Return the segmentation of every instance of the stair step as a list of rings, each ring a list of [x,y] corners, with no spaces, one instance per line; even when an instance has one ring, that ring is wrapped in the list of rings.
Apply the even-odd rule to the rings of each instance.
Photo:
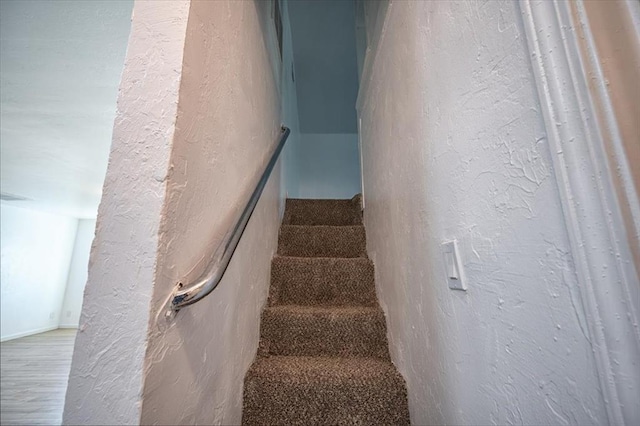
[[[406,388],[403,379],[390,362],[372,358],[289,357],[277,356],[257,359],[248,371],[245,380],[242,425],[286,424],[291,425],[346,425],[363,424],[409,425],[409,417]]]
[[[342,257],[347,258],[366,257],[366,239],[364,226],[318,226],[296,225],[282,225],[280,230],[278,246],[278,255],[283,256],[312,257]]]
[[[298,199],[287,199],[283,223],[289,225],[328,225],[337,226],[362,225],[362,215],[360,205],[360,198],[357,196],[350,200]]]
[[[277,256],[272,260],[271,273],[271,283],[269,299],[269,305],[285,304],[306,305],[342,306],[346,305],[377,306],[374,279],[374,267],[371,261],[365,258],[331,258],[285,257]]]
[[[263,312],[261,323],[260,356],[277,355],[361,357],[370,357],[389,360],[389,356],[384,313],[377,307],[321,307],[287,305],[266,308]]]
[[[278,243],[278,254],[272,262],[269,302],[262,315],[258,356],[245,376],[242,425],[341,425],[368,424],[408,425],[410,421],[405,381],[390,360],[386,335],[385,317],[377,302],[374,281],[374,267],[366,254],[366,242],[359,197],[349,200],[288,200]]]

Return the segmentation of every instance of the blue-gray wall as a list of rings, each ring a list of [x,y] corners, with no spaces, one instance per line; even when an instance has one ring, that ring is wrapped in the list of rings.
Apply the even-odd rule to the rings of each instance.
[[[355,33],[355,6],[353,1],[290,1],[289,5],[293,42],[300,126],[301,133],[357,133],[355,102],[357,97],[358,85]]]
[[[355,106],[358,92],[358,70],[356,52],[355,5],[352,0],[337,1],[333,0],[296,0],[287,2],[292,35],[298,117],[300,137],[295,139],[295,146],[289,149],[287,159],[286,186],[289,198],[350,198],[360,191],[360,169],[357,130],[357,118]]]
[[[290,198],[330,198],[347,199],[360,192],[360,173],[358,143],[358,135],[350,132],[345,134],[302,134],[299,141],[301,148],[298,153],[298,180],[291,185]]]

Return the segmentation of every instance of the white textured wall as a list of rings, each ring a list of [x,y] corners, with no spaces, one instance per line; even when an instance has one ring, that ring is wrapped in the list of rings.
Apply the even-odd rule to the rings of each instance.
[[[60,312],[63,300],[76,231],[77,219],[13,206],[3,202],[0,206],[0,221],[1,261],[0,265],[1,303],[1,341],[7,340],[57,328],[60,320]]]
[[[164,322],[162,309],[168,296],[185,274],[195,279],[207,262],[205,255],[211,253],[245,202],[274,147],[280,132],[280,107],[278,93],[278,76],[273,75],[270,57],[280,62],[276,55],[268,55],[272,28],[268,2],[242,2],[230,1],[192,2],[189,15],[176,132],[169,176],[163,226],[160,231],[160,254],[156,286],[152,306],[153,315],[160,314],[160,325]],[[142,424],[239,424],[241,418],[243,378],[257,351],[260,314],[268,293],[270,262],[276,248],[279,221],[280,171],[279,166],[274,171],[222,281],[214,292],[201,301],[180,311],[166,332],[152,320],[148,352],[142,410]]]
[[[189,7],[189,1],[158,2],[154,1],[137,1],[134,6],[130,38],[119,95],[110,158],[97,220],[96,235],[90,258],[88,279],[67,392],[63,420],[63,424],[138,424],[140,420],[144,377],[143,372],[153,287],[156,280],[156,273],[161,215],[164,204],[168,170],[177,112],[178,96]]]
[[[636,190],[640,190],[640,167],[636,167],[640,160],[640,144],[638,140],[640,133],[640,106],[637,101],[640,96],[640,84],[636,84],[640,76],[640,5],[636,2],[625,0],[613,0],[608,2],[586,1],[583,4],[588,17],[595,45],[598,51],[600,65],[607,81],[607,89],[615,111],[615,115],[625,150],[630,162],[636,165],[631,171],[636,186]]]
[[[407,380],[413,424],[607,424],[607,420],[585,324],[556,184],[517,4],[511,1],[480,2],[415,2],[392,1],[366,93],[360,94],[368,251],[375,264],[377,289],[388,320],[392,357]],[[440,248],[441,241],[457,237],[469,288],[466,293],[448,290]]]
[[[69,271],[60,318],[60,322],[59,326],[65,328],[74,328],[78,326],[81,312],[85,286],[87,281],[90,252],[95,233],[96,221],[91,219],[82,219],[78,221],[77,229]]]
[[[329,198],[348,199],[361,192],[360,185],[360,161],[358,147],[358,134],[315,134],[301,133],[296,158],[299,170],[296,181],[288,183],[289,197],[294,198],[314,198],[325,199]]]
[[[611,103],[613,116],[624,153],[622,155],[615,153],[613,147],[607,147],[611,163],[612,176],[616,185],[618,201],[623,213],[630,247],[636,267],[640,267],[640,213],[637,208],[640,189],[640,131],[640,104],[637,100],[640,96],[640,13],[640,2],[624,0],[613,0],[608,2],[586,1],[581,3],[587,15],[602,77],[606,82],[605,88]],[[600,77],[589,76],[593,85],[601,81]],[[620,157],[626,159],[626,164],[621,168],[619,163],[623,161]],[[610,111],[598,111],[602,117]],[[613,126],[607,125],[607,130]]]

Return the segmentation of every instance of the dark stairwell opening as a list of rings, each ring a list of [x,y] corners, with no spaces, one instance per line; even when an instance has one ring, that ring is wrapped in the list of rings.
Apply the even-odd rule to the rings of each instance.
[[[378,303],[374,279],[374,265],[368,257],[362,213],[360,168],[356,106],[358,90],[358,62],[356,54],[356,3],[352,1],[284,1],[283,28],[291,28],[291,46],[283,36],[281,86],[285,124],[294,128],[285,159],[285,181],[287,198],[283,221],[279,233],[277,252],[271,263],[271,280],[267,305],[261,313],[259,352],[244,379],[242,425],[409,424],[409,414],[405,381],[391,361],[385,315]],[[276,15],[274,22],[277,34],[282,34]]]
[[[284,67],[292,66],[291,73],[286,73],[284,78],[290,79],[293,93],[283,93],[284,109],[290,112],[288,119],[297,122],[298,127],[290,140],[285,162],[286,190],[289,198],[299,198],[348,199],[361,192],[360,161],[356,105],[359,86],[356,40],[356,1],[290,1],[279,4],[291,30],[291,52],[285,47],[283,57]]]

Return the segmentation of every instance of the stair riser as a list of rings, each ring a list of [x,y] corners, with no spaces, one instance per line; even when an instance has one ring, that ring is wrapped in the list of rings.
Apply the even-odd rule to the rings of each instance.
[[[272,263],[271,272],[271,283],[269,301],[270,306],[279,304],[337,306],[355,305],[366,306],[377,306],[377,301],[374,282],[374,266],[368,259],[357,258],[353,259],[322,259],[275,257]]]
[[[312,257],[328,257],[347,258],[366,257],[366,239],[364,226],[344,226],[340,227],[322,226],[306,226],[284,225],[280,229],[278,252],[279,256]]]
[[[295,356],[371,357],[389,361],[388,345],[386,337],[386,327],[384,315],[381,310],[371,310],[367,312],[346,312],[342,311],[332,312],[324,311],[323,313],[302,311],[298,312],[268,308],[263,313],[261,325],[260,356],[274,355]]]
[[[288,225],[330,225],[337,226],[362,225],[362,215],[359,200],[316,200],[288,199],[283,220],[283,224]]]

